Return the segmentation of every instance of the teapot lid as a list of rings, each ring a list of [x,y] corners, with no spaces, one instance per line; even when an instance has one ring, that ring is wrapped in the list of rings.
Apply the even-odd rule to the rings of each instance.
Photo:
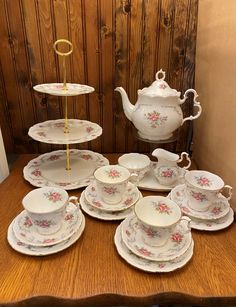
[[[143,88],[143,89],[138,91],[139,96],[140,95],[144,95],[152,97],[160,96],[161,97],[166,97],[175,96],[179,97],[181,93],[176,90],[171,88],[165,80],[164,82],[165,77],[165,73],[161,68],[156,74],[156,80],[148,87]],[[159,76],[162,75],[162,77]]]

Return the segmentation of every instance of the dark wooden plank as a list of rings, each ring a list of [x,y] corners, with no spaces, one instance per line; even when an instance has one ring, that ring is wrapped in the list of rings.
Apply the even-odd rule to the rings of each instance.
[[[123,8],[127,11],[123,11],[122,2],[117,0],[115,2],[115,65],[115,74],[114,81],[115,87],[123,87],[129,96],[129,85],[128,81],[129,69],[129,60],[128,56],[129,50],[129,43],[130,45],[129,36],[130,12],[130,6]],[[121,97],[119,93],[116,93],[114,97],[114,112],[115,120],[114,124],[115,134],[115,152],[125,152],[127,148],[127,137],[129,129],[133,126],[125,116],[123,110]]]
[[[68,13],[69,31],[69,35],[73,44],[73,52],[71,58],[71,79],[72,83],[87,84],[86,64],[87,66],[86,58],[84,42],[85,34],[83,26],[83,17],[82,10],[81,1],[75,0],[68,0],[67,3]],[[74,97],[73,102],[74,114],[75,118],[88,120],[88,95],[81,95]],[[88,142],[79,144],[79,149],[88,149]]]
[[[195,84],[194,82],[195,64],[196,42],[197,26],[198,0],[190,0],[189,5],[188,25],[186,33],[185,57],[184,59],[182,79],[182,89],[183,93],[189,88],[194,88]],[[189,150],[191,143],[193,124],[193,122],[187,121],[178,131],[179,135],[177,144],[177,148],[176,148],[178,152],[185,150]],[[191,97],[181,106],[183,111],[184,117],[188,116],[194,113],[192,99]],[[198,97],[199,101],[201,101],[201,97]]]
[[[92,121],[101,125],[101,108],[102,98],[100,90],[101,89],[100,68],[101,70],[100,63],[100,48],[101,48],[99,39],[98,34],[98,21],[99,23],[98,11],[99,9],[97,0],[92,0],[88,1],[82,0],[83,7],[84,21],[84,34],[86,39],[85,43],[87,62],[87,81],[89,85],[95,88],[95,92],[89,94],[89,117],[88,119]],[[101,138],[97,138],[91,142],[91,149],[101,153]]]
[[[26,38],[27,44],[26,44],[29,61],[29,68],[30,86],[31,86],[30,90],[32,94],[32,101],[34,105],[36,117],[35,122],[42,122],[48,120],[47,111],[47,104],[44,103],[44,95],[40,95],[33,90],[33,86],[37,84],[44,83],[44,78],[42,58],[42,50],[40,33],[39,28],[38,11],[36,2],[31,0],[24,0],[22,3],[24,22],[25,26]],[[51,145],[39,142],[37,142],[39,148],[39,152],[46,152],[51,150]],[[35,140],[31,142],[36,142]]]
[[[102,85],[101,84],[102,106],[102,125],[103,129],[102,146],[102,152],[114,152],[114,145],[113,139],[115,134],[113,130],[114,121],[113,114],[113,99],[114,93],[113,82],[114,74],[113,70],[114,64],[114,57],[112,56],[114,53],[114,40],[113,17],[113,1],[100,0],[100,5],[101,11],[100,16],[100,20],[99,31],[101,38],[101,62],[100,77]]]

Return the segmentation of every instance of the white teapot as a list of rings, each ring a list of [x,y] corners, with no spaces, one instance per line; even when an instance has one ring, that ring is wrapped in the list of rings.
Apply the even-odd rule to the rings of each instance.
[[[138,91],[138,99],[135,105],[131,104],[125,91],[122,87],[118,87],[114,90],[121,93],[124,112],[126,116],[134,125],[137,128],[139,136],[144,139],[156,141],[171,139],[173,132],[183,124],[186,120],[194,120],[200,116],[202,109],[200,103],[196,99],[198,96],[194,89],[188,89],[184,94],[183,100],[179,98],[181,93],[174,89],[170,88],[168,84],[164,81],[165,77],[165,71],[159,70],[156,74],[156,79],[150,86]],[[183,119],[183,114],[180,105],[184,103],[187,98],[188,93],[192,92],[194,95],[193,99],[194,103],[193,106],[198,108],[198,113],[194,116],[190,116]]]

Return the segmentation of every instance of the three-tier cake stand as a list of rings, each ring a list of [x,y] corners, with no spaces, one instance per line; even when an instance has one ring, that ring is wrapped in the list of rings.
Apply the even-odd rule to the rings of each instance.
[[[69,144],[77,144],[93,140],[102,134],[102,128],[97,124],[89,121],[76,119],[68,119],[68,113],[67,109],[68,97],[94,92],[94,88],[86,85],[76,84],[66,82],[66,57],[70,55],[73,51],[73,46],[70,41],[63,39],[59,39],[54,44],[54,49],[57,54],[62,57],[63,69],[63,83],[55,83],[41,84],[34,86],[35,90],[41,93],[64,97],[65,109],[65,119],[50,120],[36,124],[30,128],[28,134],[36,141],[53,144],[59,144],[67,146],[65,150],[58,150],[43,154],[32,160],[25,166],[23,172],[24,178],[34,186],[39,187],[49,186],[60,187],[69,190],[86,186],[90,184],[93,179],[93,173],[98,167],[109,164],[109,161],[101,154],[88,150],[70,149]],[[58,45],[62,43],[69,44],[69,52],[62,52],[58,50]]]

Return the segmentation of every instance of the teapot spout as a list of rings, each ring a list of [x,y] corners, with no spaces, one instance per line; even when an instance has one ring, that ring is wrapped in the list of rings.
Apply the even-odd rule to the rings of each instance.
[[[130,102],[126,92],[122,87],[118,87],[114,90],[117,91],[121,94],[122,99],[122,103],[124,111],[125,114],[127,118],[131,121],[132,121],[132,114],[134,110],[134,105]]]

